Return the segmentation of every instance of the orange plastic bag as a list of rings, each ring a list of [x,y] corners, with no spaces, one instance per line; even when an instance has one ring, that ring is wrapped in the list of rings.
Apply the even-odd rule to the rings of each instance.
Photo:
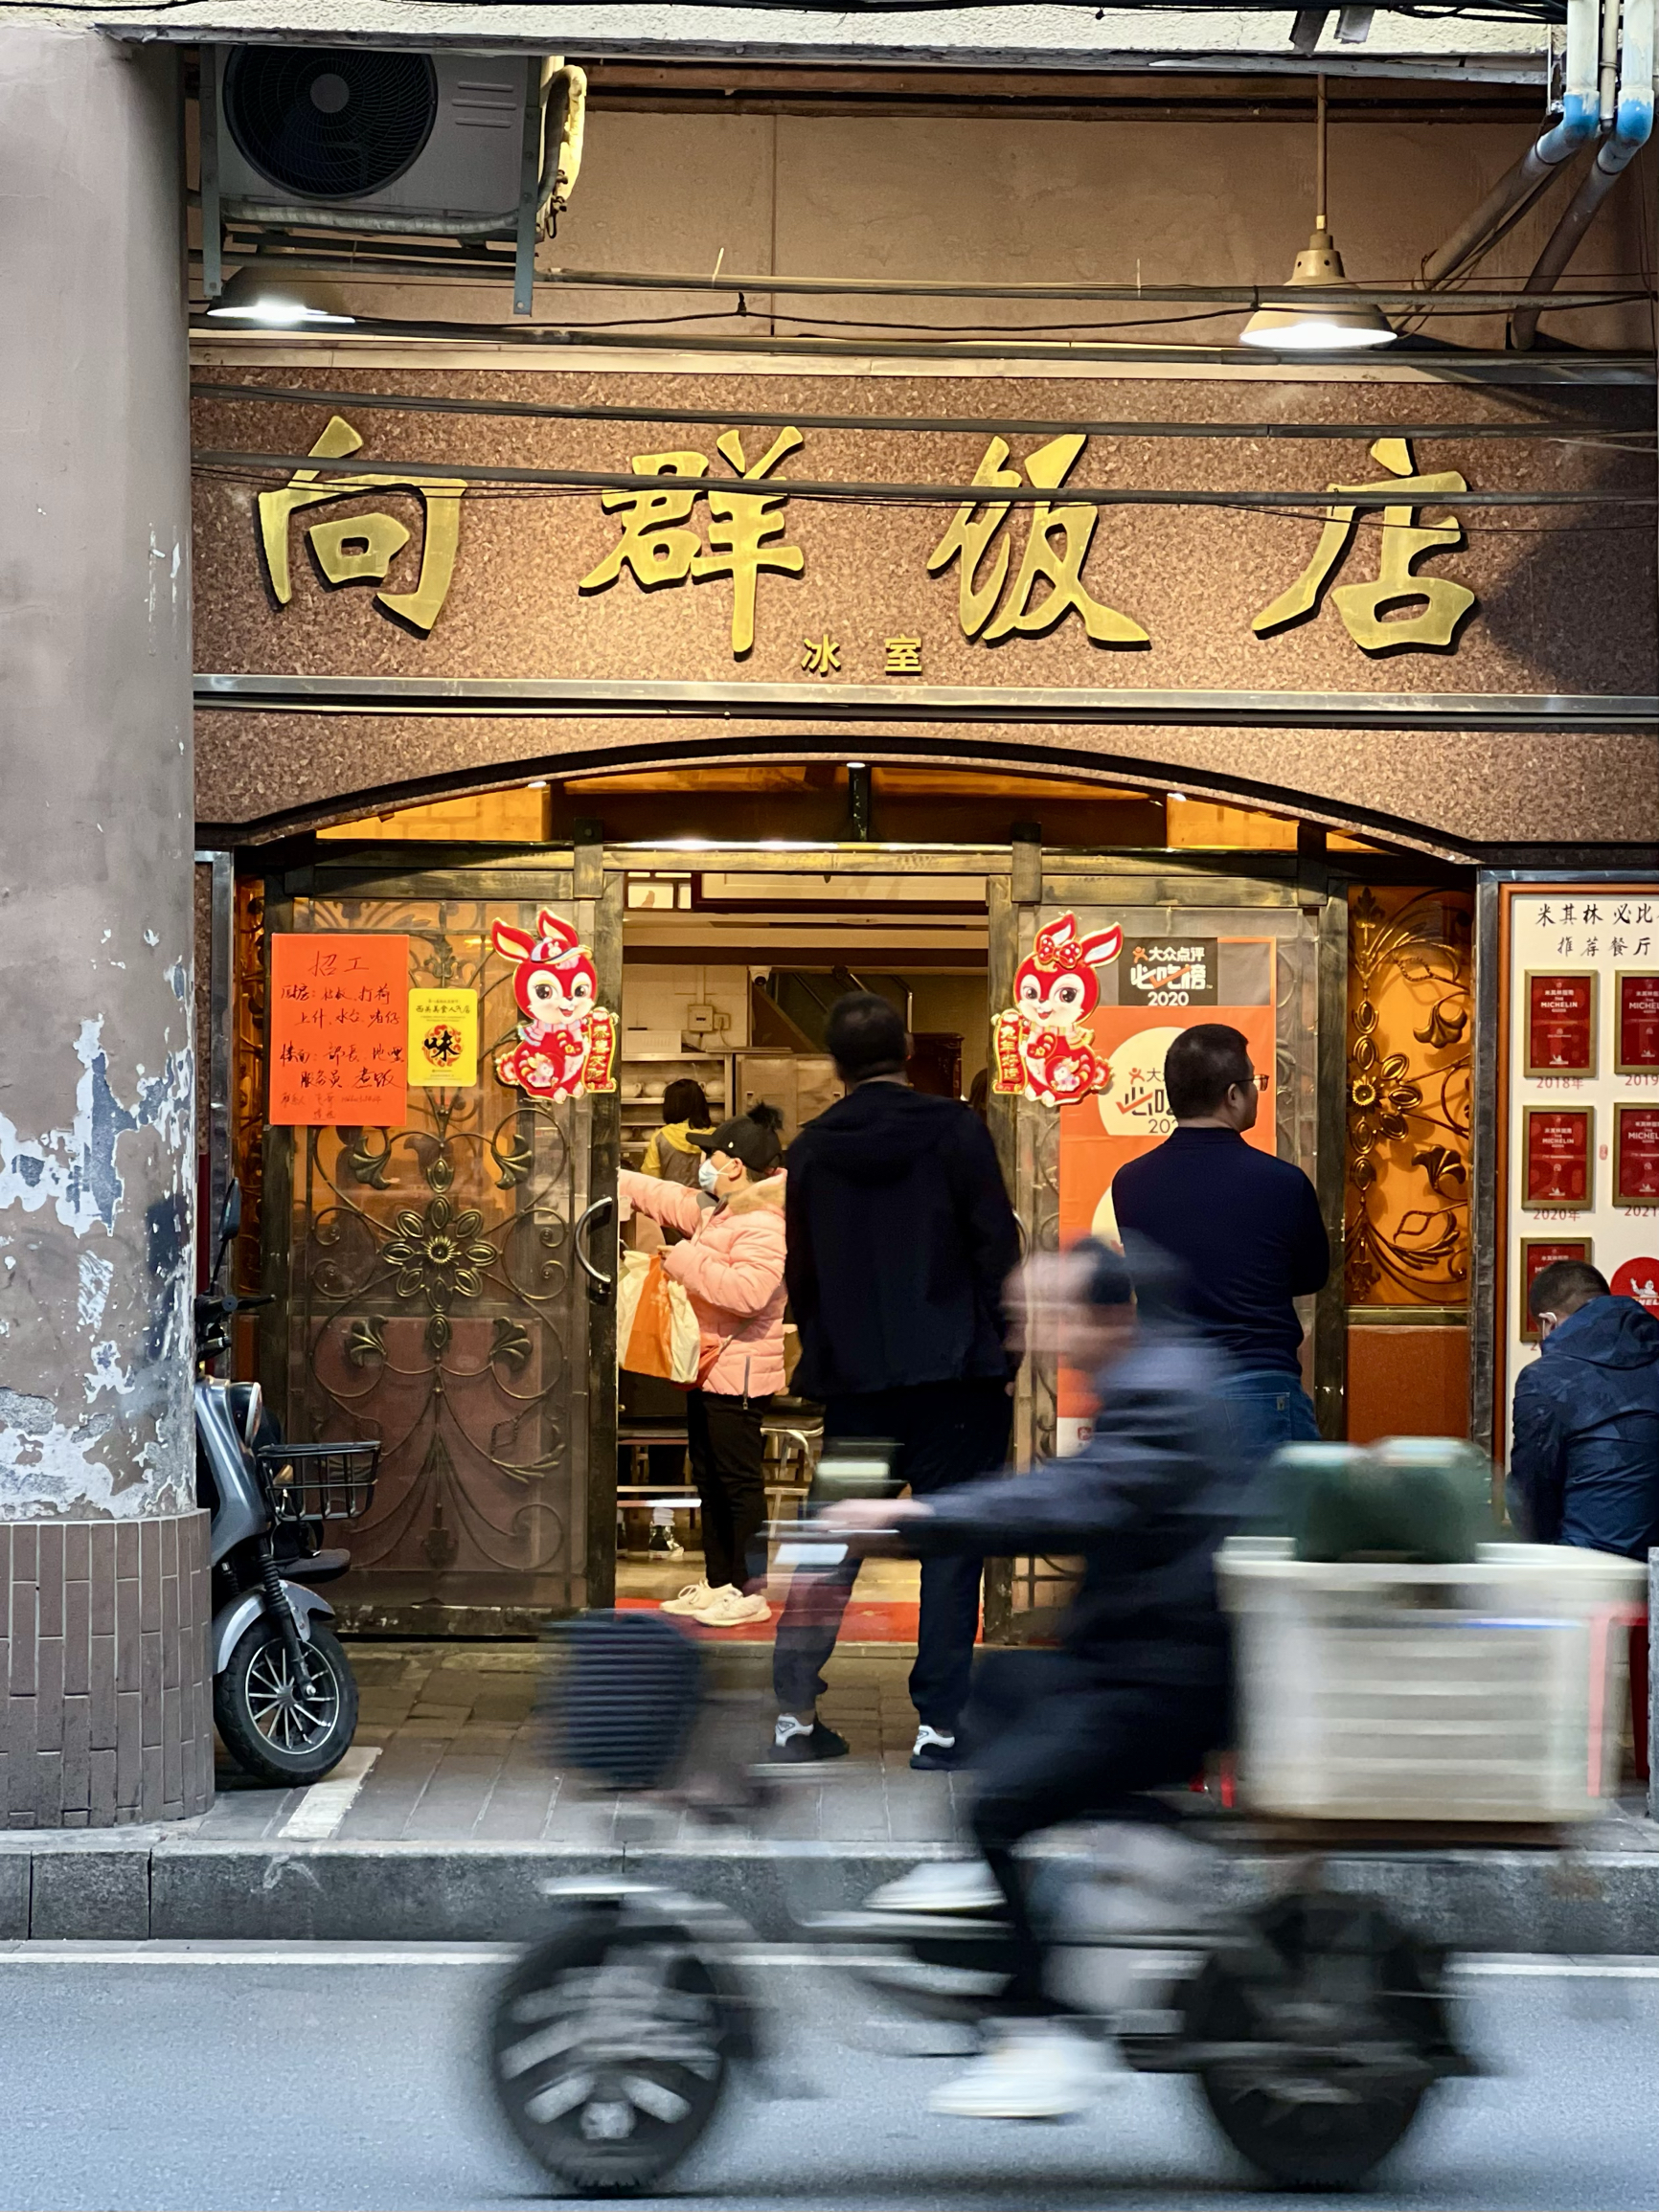
[[[625,1275],[619,1297],[619,1366],[630,1373],[651,1376],[684,1386],[697,1380],[699,1331],[685,1290],[663,1273],[660,1252],[648,1257],[631,1253],[625,1255]]]

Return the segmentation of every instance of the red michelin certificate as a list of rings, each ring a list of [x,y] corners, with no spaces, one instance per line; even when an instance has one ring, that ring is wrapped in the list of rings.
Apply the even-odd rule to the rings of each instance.
[[[1533,1077],[1552,1075],[1592,1075],[1596,1071],[1596,975],[1592,973],[1530,973],[1526,976],[1527,1043],[1526,1073]]]
[[[1532,1316],[1530,1299],[1533,1283],[1544,1269],[1561,1261],[1593,1262],[1593,1243],[1589,1238],[1523,1238],[1521,1242],[1521,1280],[1519,1290],[1520,1334],[1524,1342],[1533,1343],[1538,1340],[1538,1328]]]
[[[1621,1074],[1659,1070],[1659,971],[1620,972],[1616,979],[1617,1006],[1616,1069]]]
[[[1659,1105],[1623,1103],[1615,1108],[1614,1168],[1614,1204],[1628,1207],[1659,1207]]]
[[[1587,1208],[1592,1205],[1593,1113],[1589,1107],[1561,1108],[1535,1106],[1525,1109],[1523,1206],[1532,1208]]]

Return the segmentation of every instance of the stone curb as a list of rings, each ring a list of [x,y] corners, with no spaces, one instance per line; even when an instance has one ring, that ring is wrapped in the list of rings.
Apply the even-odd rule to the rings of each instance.
[[[520,1941],[545,1925],[544,1883],[583,1878],[626,1878],[725,1902],[765,1940],[784,1940],[796,1930],[790,1913],[847,1909],[876,1885],[929,1859],[955,1855],[944,1847],[829,1847],[715,1838],[682,1849],[645,1844],[601,1849],[401,1842],[213,1843],[168,1837],[148,1828],[121,1837],[0,1840],[0,1940]],[[1659,1954],[1659,1853],[1443,1850],[1352,1853],[1324,1861],[1331,1886],[1373,1896],[1427,1937],[1469,1952],[1575,1954]],[[1243,1894],[1289,1862],[1239,1855],[1230,1862],[1229,1886]]]

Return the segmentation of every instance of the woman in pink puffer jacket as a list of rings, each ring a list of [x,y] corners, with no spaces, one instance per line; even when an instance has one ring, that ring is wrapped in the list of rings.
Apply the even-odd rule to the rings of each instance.
[[[784,1387],[784,1230],[780,1114],[760,1104],[710,1133],[691,1132],[692,1140],[705,1152],[698,1182],[715,1206],[679,1185],[625,1170],[619,1179],[620,1195],[645,1215],[687,1232],[685,1240],[663,1251],[662,1272],[684,1286],[700,1327],[699,1378],[687,1396],[688,1442],[703,1526],[704,1576],[662,1608],[716,1628],[770,1618],[765,1597],[746,1594],[746,1586],[765,1579],[762,1412],[770,1397]]]

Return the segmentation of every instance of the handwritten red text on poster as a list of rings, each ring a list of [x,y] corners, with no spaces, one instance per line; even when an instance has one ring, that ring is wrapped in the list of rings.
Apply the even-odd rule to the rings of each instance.
[[[396,1126],[406,1116],[408,944],[406,936],[284,933],[271,936],[269,1122],[274,1125]]]

